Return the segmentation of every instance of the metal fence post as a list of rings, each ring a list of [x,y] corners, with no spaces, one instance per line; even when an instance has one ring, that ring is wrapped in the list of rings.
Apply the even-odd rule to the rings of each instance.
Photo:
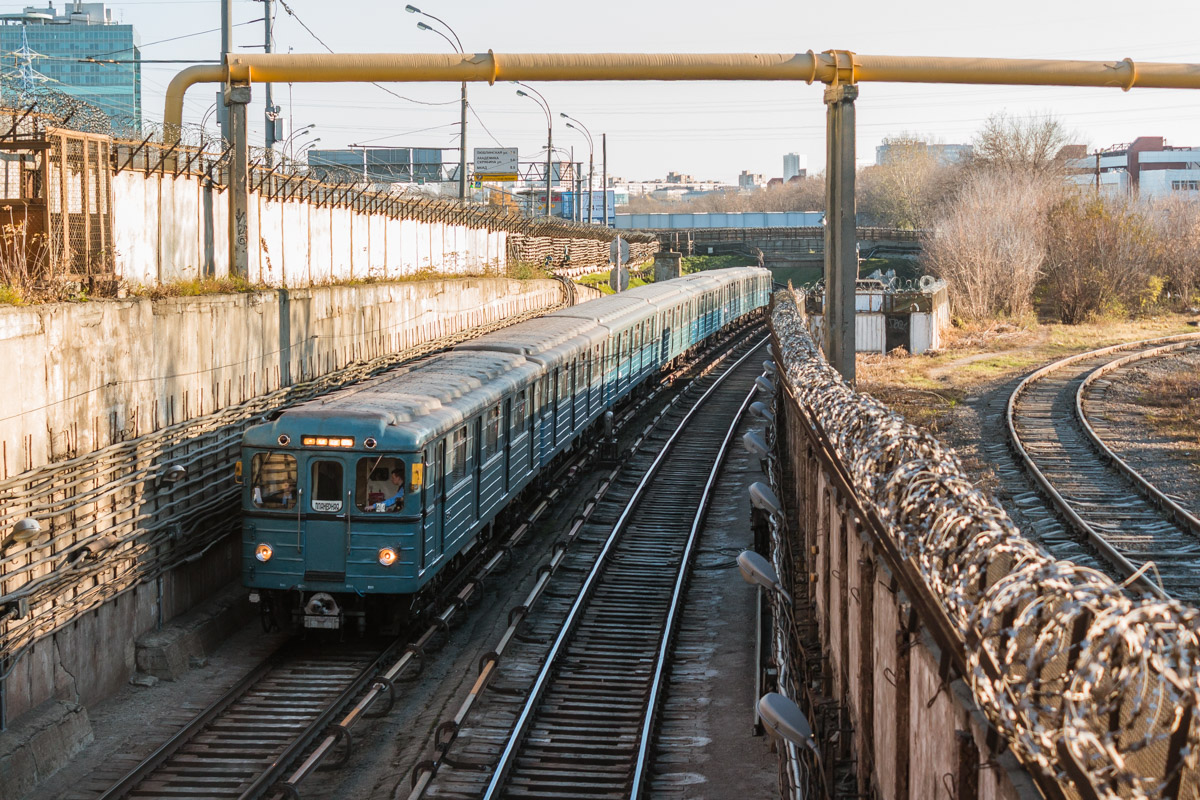
[[[855,379],[855,289],[858,272],[855,214],[855,115],[854,103],[859,90],[852,84],[835,84],[826,88],[823,99],[827,105],[827,161],[825,239],[825,303],[826,357],[848,383],[853,384]]]

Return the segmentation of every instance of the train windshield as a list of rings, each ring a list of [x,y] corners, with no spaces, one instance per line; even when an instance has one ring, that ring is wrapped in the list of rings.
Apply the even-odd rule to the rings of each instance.
[[[258,508],[271,509],[294,509],[296,498],[297,463],[293,456],[283,453],[260,453],[253,456],[251,463],[251,475],[250,482],[252,503]]]
[[[406,466],[403,460],[396,457],[379,455],[359,460],[356,469],[356,491],[355,502],[360,511],[386,513],[403,511],[406,495]]]

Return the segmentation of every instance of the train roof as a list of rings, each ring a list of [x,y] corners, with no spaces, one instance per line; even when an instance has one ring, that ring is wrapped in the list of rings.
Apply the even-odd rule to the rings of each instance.
[[[453,428],[544,372],[544,367],[517,354],[494,351],[453,351],[421,360],[407,368],[365,381],[288,409],[272,421],[248,430],[243,441],[245,445],[277,448],[279,436],[286,433],[297,444],[304,435],[355,437],[355,450],[362,449],[365,438],[374,437],[378,443],[375,451],[409,451],[421,448],[428,440]]]
[[[598,324],[607,326],[640,312],[645,313],[648,309],[647,299],[637,296],[630,296],[627,292],[600,298],[553,312],[548,317],[564,317],[588,319]]]
[[[694,291],[693,287],[673,279],[672,280],[659,283],[652,283],[630,289],[624,294],[641,298],[652,304],[668,304],[681,301],[693,295]]]
[[[584,334],[598,329],[597,323],[586,318],[551,315],[532,319],[494,331],[459,345],[454,350],[495,350],[514,353],[529,357],[544,353]]]

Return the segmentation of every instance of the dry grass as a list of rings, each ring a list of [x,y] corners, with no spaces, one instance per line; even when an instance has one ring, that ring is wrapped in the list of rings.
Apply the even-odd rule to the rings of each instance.
[[[1190,458],[1200,467],[1200,455],[1190,447],[1200,447],[1200,374],[1180,372],[1154,378],[1141,396],[1141,401],[1146,409],[1146,418],[1157,431],[1189,446]]]
[[[1065,356],[1113,344],[1195,331],[1184,315],[1172,314],[1134,320],[1107,320],[1077,325],[995,322],[954,327],[946,334],[944,349],[918,356],[900,355],[860,355],[858,359],[858,388],[889,404],[915,424],[939,434],[953,426],[957,410],[963,402],[1003,382]]]

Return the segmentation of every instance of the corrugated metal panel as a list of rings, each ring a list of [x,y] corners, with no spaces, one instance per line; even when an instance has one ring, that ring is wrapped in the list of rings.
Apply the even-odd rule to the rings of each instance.
[[[910,315],[910,336],[909,351],[914,355],[923,353],[930,348],[934,325],[933,324],[934,315],[926,312],[917,312]]]
[[[855,346],[856,352],[873,353],[885,353],[886,339],[886,328],[884,315],[875,313],[858,313],[855,318]]]
[[[879,292],[864,292],[860,291],[856,293],[855,302],[855,308],[857,313],[868,312],[883,312],[883,293]]]

